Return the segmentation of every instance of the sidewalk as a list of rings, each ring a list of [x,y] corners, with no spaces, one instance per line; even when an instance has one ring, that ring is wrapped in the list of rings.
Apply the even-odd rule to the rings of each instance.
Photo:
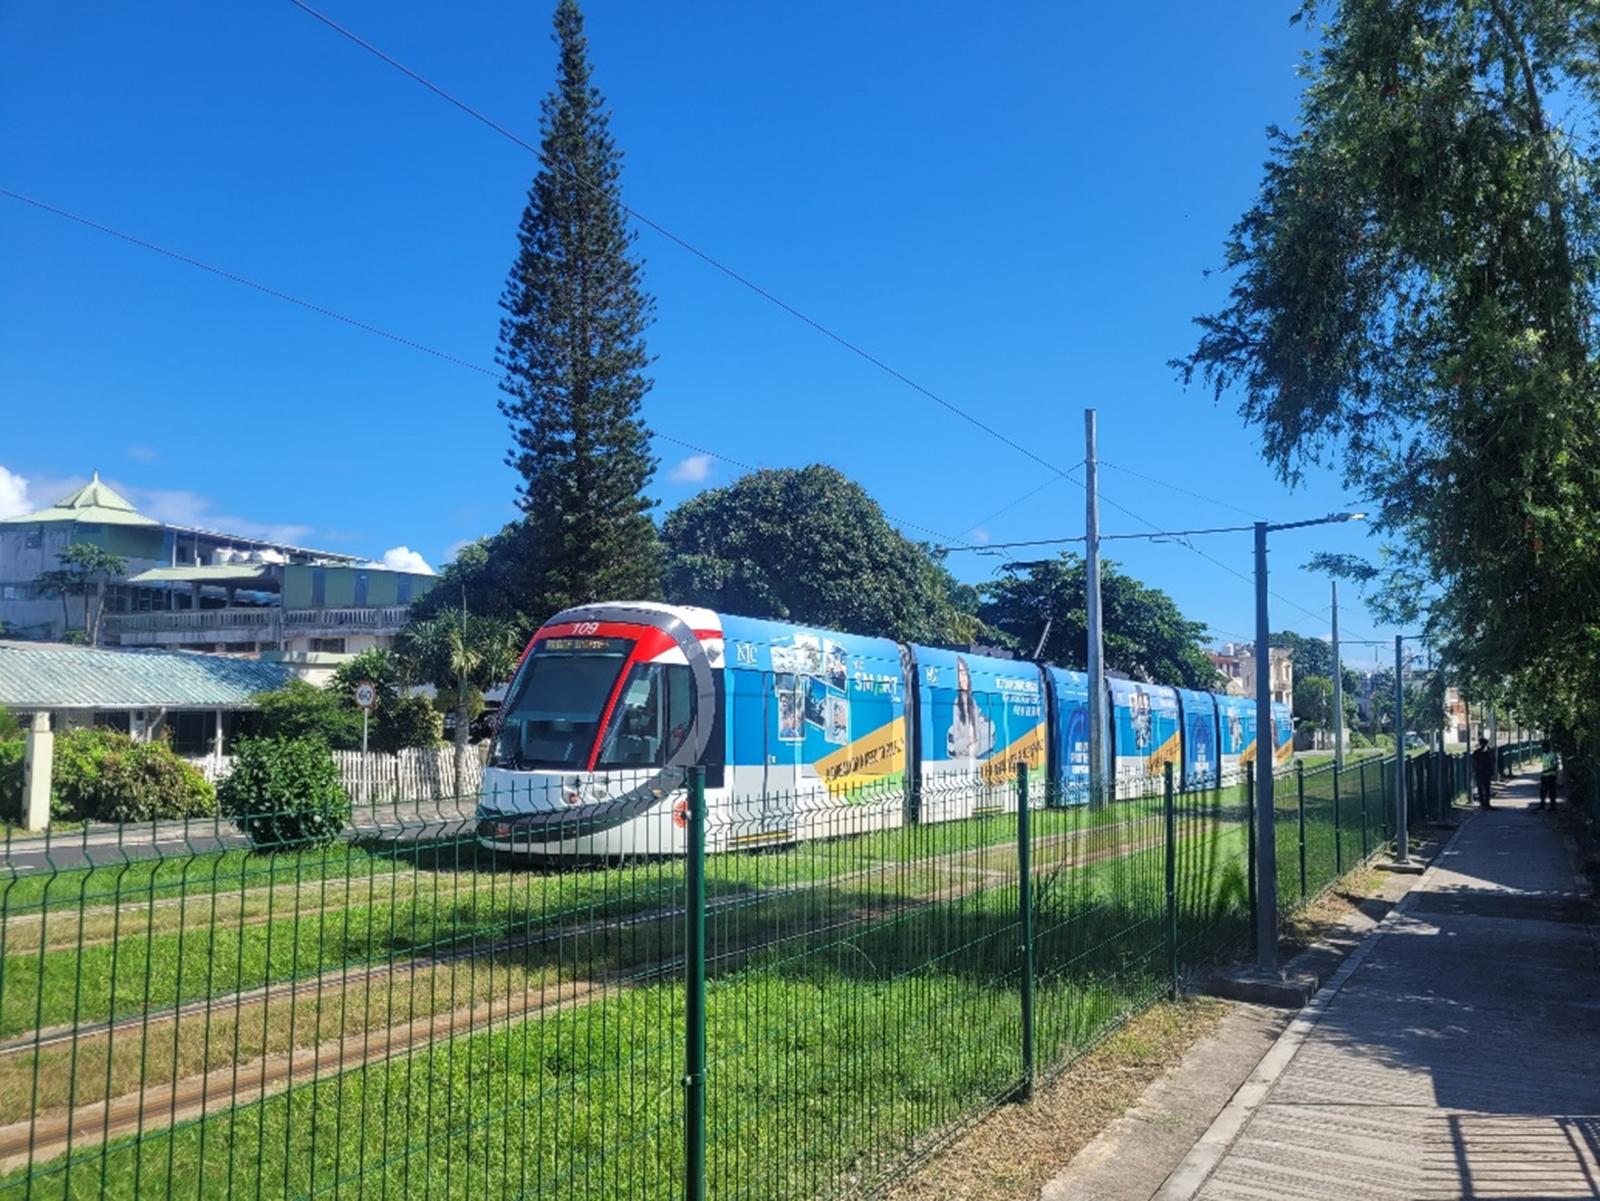
[[[1573,877],[1566,845],[1551,816],[1534,811],[1538,780],[1521,776],[1496,799],[1496,809],[1470,818],[1432,869],[1286,1032],[1158,1196],[1164,1201],[1291,1201],[1295,1199],[1600,1198],[1600,951],[1581,884]]]

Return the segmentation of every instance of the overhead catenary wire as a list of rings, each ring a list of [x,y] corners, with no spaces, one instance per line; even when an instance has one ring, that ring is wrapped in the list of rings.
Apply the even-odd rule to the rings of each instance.
[[[825,325],[734,268],[573,170],[569,165],[552,160],[531,142],[303,0],[288,0],[292,5],[467,115],[529,153],[548,168],[561,173],[583,188],[602,193],[630,217],[886,374],[1057,475],[1086,487],[1083,481],[1042,456],[923,385],[864,348]],[[1248,583],[1251,578],[1189,543],[1181,543],[1201,557]],[[1156,529],[1157,525],[1100,492],[1105,502]],[[1278,599],[1320,620],[1322,616],[1274,592]]]

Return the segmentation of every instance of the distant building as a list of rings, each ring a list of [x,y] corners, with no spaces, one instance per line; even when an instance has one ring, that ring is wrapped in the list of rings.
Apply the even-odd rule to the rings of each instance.
[[[1254,697],[1256,688],[1256,663],[1253,645],[1245,643],[1228,643],[1218,651],[1208,652],[1213,664],[1226,681],[1224,691],[1231,695]],[[1293,666],[1289,649],[1274,647],[1269,649],[1271,700],[1293,707]]]
[[[58,566],[58,555],[75,542],[91,542],[123,558],[128,572],[107,589],[102,645],[159,647],[245,656],[262,655],[292,664],[311,678],[325,677],[345,656],[389,644],[406,622],[409,605],[434,585],[433,575],[389,569],[356,556],[309,549],[280,542],[174,525],[146,517],[95,476],[90,483],[45,510],[0,520],[0,624],[9,638],[56,641],[82,626],[84,600],[53,595],[39,585],[41,577]]]

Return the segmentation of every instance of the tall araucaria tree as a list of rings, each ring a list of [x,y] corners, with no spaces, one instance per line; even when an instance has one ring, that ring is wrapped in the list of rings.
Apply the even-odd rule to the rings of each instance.
[[[542,104],[541,166],[532,183],[520,226],[520,248],[503,292],[498,360],[503,369],[501,411],[508,418],[514,440],[506,460],[522,477],[517,500],[525,515],[523,608],[540,620],[569,605],[610,597],[654,597],[660,589],[661,550],[644,491],[656,467],[639,409],[652,384],[643,333],[653,321],[654,302],[644,291],[620,200],[621,154],[609,133],[606,103],[592,82],[581,13],[575,0],[559,0],[554,20],[559,59],[556,88]]]
[[[1385,544],[1376,564],[1326,557],[1322,563],[1378,585],[1389,619],[1409,624],[1424,615],[1454,677],[1480,697],[1510,685],[1534,720],[1600,739],[1600,716],[1591,699],[1600,688],[1600,381],[1596,317],[1600,251],[1600,9],[1568,0],[1310,0],[1299,16],[1328,18],[1312,55],[1297,129],[1273,129],[1261,191],[1226,243],[1234,281],[1228,304],[1201,319],[1198,347],[1176,365],[1239,400],[1243,418],[1260,431],[1268,460],[1292,483],[1309,463],[1335,465],[1371,512]]]

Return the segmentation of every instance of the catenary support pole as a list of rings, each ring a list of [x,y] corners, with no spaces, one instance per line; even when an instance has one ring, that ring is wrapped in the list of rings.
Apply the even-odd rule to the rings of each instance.
[[[1085,461],[1086,483],[1085,544],[1087,653],[1089,738],[1089,799],[1092,806],[1099,806],[1108,800],[1111,792],[1107,780],[1108,747],[1106,716],[1106,689],[1103,641],[1101,590],[1096,411],[1088,408],[1085,412]]]
[[[1342,664],[1340,648],[1339,619],[1337,584],[1335,580],[1330,582],[1332,595],[1332,624],[1333,702],[1334,761],[1336,771],[1344,768],[1344,742]]]
[[[1255,873],[1257,881],[1257,966],[1261,971],[1277,973],[1277,900],[1275,815],[1273,771],[1274,766],[1271,697],[1267,563],[1268,522],[1256,522],[1255,527],[1255,573],[1256,607],[1255,671],[1256,681],[1255,794],[1257,823]]]
[[[1395,638],[1395,664],[1394,707],[1395,735],[1395,862],[1402,864],[1409,863],[1408,845],[1407,814],[1405,733],[1404,728],[1402,671],[1402,636],[1397,634]]]

